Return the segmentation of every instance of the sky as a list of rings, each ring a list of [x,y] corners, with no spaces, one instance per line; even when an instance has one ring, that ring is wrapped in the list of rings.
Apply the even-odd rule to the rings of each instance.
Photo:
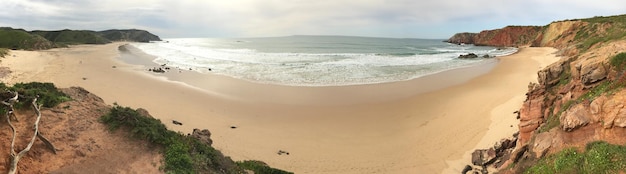
[[[510,25],[546,25],[553,21],[601,16],[626,14],[626,1],[612,0],[445,0],[0,0],[0,25],[29,30],[57,30],[66,29],[97,30],[134,28],[147,30],[163,38],[204,37],[232,38],[239,37],[265,37],[299,35],[336,35],[407,38],[445,39],[459,32],[479,32],[483,30],[500,28]]]

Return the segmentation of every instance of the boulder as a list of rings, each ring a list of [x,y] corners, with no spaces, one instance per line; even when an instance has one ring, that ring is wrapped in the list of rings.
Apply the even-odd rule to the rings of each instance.
[[[597,82],[606,78],[608,74],[608,72],[603,62],[602,62],[597,59],[590,59],[588,60],[583,62],[581,68],[580,72],[580,76],[581,80],[586,87]]]
[[[207,129],[199,130],[201,129],[194,129],[191,135],[191,137],[195,138],[206,144],[211,145],[212,145],[212,140],[210,138],[211,134],[209,130]]]
[[[553,139],[557,139],[556,135],[556,131],[554,128],[552,131],[546,132],[541,133],[536,135],[534,142],[532,145],[532,154],[533,152],[535,157],[540,158],[544,156],[553,145]]]
[[[589,117],[589,113],[587,109],[581,104],[576,104],[565,111],[560,115],[559,119],[561,128],[565,131],[571,131],[579,127],[587,125],[591,120]]]
[[[481,149],[475,150],[472,154],[472,164],[480,166],[483,166],[488,165],[494,162],[495,161],[497,156],[496,153],[495,149],[491,148],[487,149]]]
[[[539,84],[547,86],[551,86],[556,84],[559,82],[561,74],[567,65],[564,61],[559,61],[552,64],[543,69],[538,72],[538,80]]]
[[[471,58],[478,58],[478,55],[477,55],[473,53],[468,53],[470,54],[461,55],[460,54],[458,58],[466,58],[464,59]]]
[[[590,113],[594,122],[600,121],[600,120],[602,116],[602,112],[603,112],[602,108],[607,99],[607,97],[603,95],[597,98],[590,103],[589,110]],[[603,127],[607,128],[611,128],[612,124],[612,121],[610,125],[604,124],[603,123]]]
[[[613,95],[610,99],[606,99],[603,104],[601,110],[598,112],[601,114],[601,118],[603,121],[603,127],[606,128],[610,128],[614,126],[621,127],[626,127],[626,108],[625,110],[623,101],[625,100],[623,95]],[[602,100],[603,96],[595,100]],[[600,103],[601,101],[597,102]]]

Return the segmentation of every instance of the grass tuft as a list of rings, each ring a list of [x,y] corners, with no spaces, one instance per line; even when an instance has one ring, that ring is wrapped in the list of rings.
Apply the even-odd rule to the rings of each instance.
[[[616,173],[620,171],[624,172],[626,168],[626,147],[618,145],[614,145],[601,141],[592,142],[587,145],[584,153],[580,153],[572,148],[562,150],[562,151],[539,160],[536,164],[523,173],[543,174],[554,173],[587,173],[591,174],[602,173]]]

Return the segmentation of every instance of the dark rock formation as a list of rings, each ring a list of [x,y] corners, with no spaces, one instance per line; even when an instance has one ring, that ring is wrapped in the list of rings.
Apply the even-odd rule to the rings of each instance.
[[[491,148],[487,149],[481,149],[475,150],[472,154],[472,164],[480,166],[483,166],[488,165],[494,162],[496,158],[496,154],[495,149]]]
[[[459,58],[465,59],[472,58],[478,58],[478,55],[477,55],[473,53],[469,53],[464,55],[459,55],[458,59]]]
[[[172,120],[172,123],[176,125],[184,125],[182,123],[176,120]]]
[[[462,173],[468,173],[466,172],[475,173],[487,173],[487,168],[493,168],[497,169],[507,164],[506,163],[512,156],[518,138],[515,136],[519,135],[516,132],[513,137],[502,139],[494,144],[495,145],[487,149],[479,149],[475,150],[472,154],[472,164],[475,166],[468,165],[463,169]]]

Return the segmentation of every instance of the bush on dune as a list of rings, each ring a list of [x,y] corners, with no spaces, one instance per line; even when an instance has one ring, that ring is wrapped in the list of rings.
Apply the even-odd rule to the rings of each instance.
[[[101,117],[101,121],[108,125],[111,131],[120,128],[125,128],[129,130],[133,137],[148,141],[164,148],[164,164],[163,169],[168,173],[245,173],[244,169],[253,171],[259,174],[277,174],[290,173],[281,170],[272,168],[266,165],[252,164],[248,162],[241,162],[235,163],[229,157],[225,157],[221,152],[195,138],[183,135],[179,133],[169,130],[157,119],[144,116],[132,108],[115,105],[108,114]]]

